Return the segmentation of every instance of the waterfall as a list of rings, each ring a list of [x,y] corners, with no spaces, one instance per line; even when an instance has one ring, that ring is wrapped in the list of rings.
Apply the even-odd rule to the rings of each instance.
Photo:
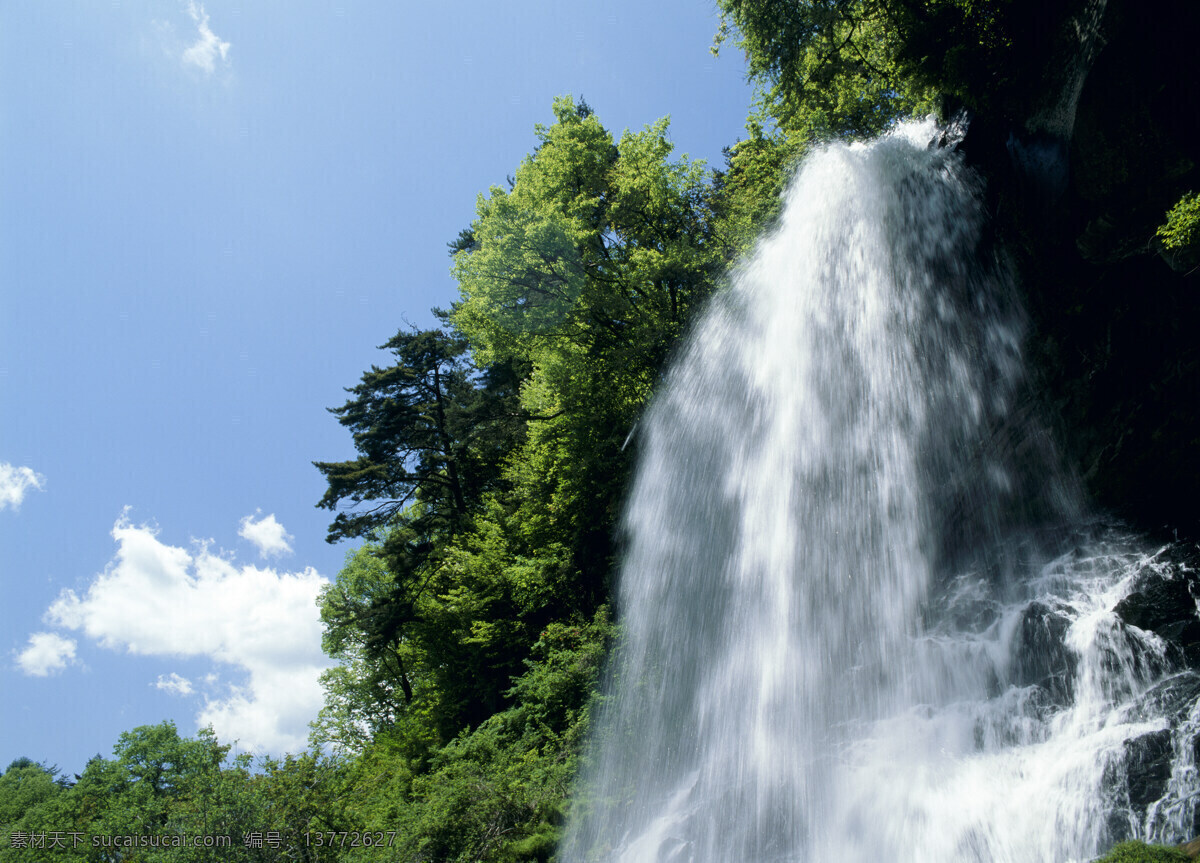
[[[1181,716],[1199,689],[1155,634],[1127,626],[1111,610],[1157,557],[1117,528],[1084,525],[1073,484],[1056,469],[1053,448],[1024,405],[1021,346],[1027,326],[1008,268],[986,232],[977,182],[931,122],[905,125],[871,144],[832,145],[810,156],[790,186],[781,219],[700,321],[644,420],[638,471],[624,518],[628,541],[617,600],[623,634],[603,701],[595,710],[591,744],[559,859],[573,863],[763,863],[767,861],[1057,861],[1089,859],[1116,837],[1169,835],[1194,818],[1195,768],[1186,739],[1150,707],[1154,691]],[[1170,751],[1166,790],[1151,804],[1128,791],[1136,742],[1149,737]]]

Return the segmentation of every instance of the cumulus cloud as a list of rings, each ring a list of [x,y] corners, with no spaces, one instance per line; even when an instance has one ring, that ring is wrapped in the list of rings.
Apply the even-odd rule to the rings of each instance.
[[[206,703],[198,718],[199,725],[211,723],[222,740],[239,740],[242,748],[264,752],[298,751],[305,748],[308,725],[323,704],[319,676],[331,664],[321,651],[321,626],[315,597],[328,581],[311,567],[295,573],[240,564],[211,552],[207,543],[195,543],[190,550],[161,542],[154,527],[131,524],[124,514],[111,531],[118,547],[115,558],[81,595],[65,589],[47,611],[48,622],[81,632],[104,647],[149,656],[207,657],[245,672],[245,683],[205,694]],[[183,678],[160,678],[160,687],[180,694]]]
[[[7,508],[18,509],[23,500],[26,493],[31,489],[42,490],[45,478],[28,467],[16,467],[8,463],[0,463],[0,510]]]
[[[74,660],[76,649],[76,641],[49,632],[40,632],[30,635],[27,648],[17,655],[17,666],[27,675],[43,677],[53,672],[61,670]]]
[[[173,672],[168,675],[159,675],[154,687],[165,691],[172,695],[185,696],[192,694],[194,690],[193,686],[190,680]]]
[[[182,52],[182,59],[185,64],[192,65],[209,74],[215,71],[218,59],[223,63],[227,61],[230,43],[222,40],[214,34],[209,25],[209,17],[203,5],[197,5],[193,0],[189,0],[187,11],[197,28],[196,40]]]
[[[261,557],[275,556],[293,552],[289,541],[293,538],[276,519],[273,513],[254,521],[254,516],[246,516],[240,521],[239,536],[257,545]],[[259,509],[255,514],[262,513]]]

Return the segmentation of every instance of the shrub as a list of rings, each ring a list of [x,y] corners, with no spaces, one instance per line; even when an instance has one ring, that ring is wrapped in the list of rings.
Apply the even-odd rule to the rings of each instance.
[[[1179,251],[1200,244],[1200,194],[1190,193],[1183,196],[1167,214],[1167,221],[1157,229],[1157,234],[1168,249]]]
[[[1188,863],[1193,859],[1177,848],[1155,845],[1148,845],[1139,841],[1128,841],[1117,844],[1108,853],[1094,863]]]

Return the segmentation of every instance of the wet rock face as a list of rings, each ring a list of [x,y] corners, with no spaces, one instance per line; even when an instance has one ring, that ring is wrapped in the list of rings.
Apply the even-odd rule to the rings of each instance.
[[[1132,590],[1113,610],[1124,623],[1156,634],[1171,646],[1174,659],[1181,665],[1200,668],[1200,617],[1197,613],[1197,598],[1200,594],[1200,547],[1186,543],[1177,543],[1170,546],[1137,574]]]
[[[1171,775],[1172,759],[1172,732],[1168,729],[1161,729],[1126,742],[1126,786],[1130,804],[1137,809],[1143,809],[1164,795]]]
[[[1172,731],[1162,728],[1125,742],[1124,759],[1111,765],[1106,772],[1105,785],[1109,788],[1113,803],[1107,826],[1109,844],[1139,837],[1136,826],[1143,822],[1146,809],[1165,795],[1171,775],[1173,758]]]
[[[1157,717],[1164,717],[1173,725],[1177,725],[1185,719],[1191,707],[1200,696],[1200,674],[1192,670],[1187,670],[1170,677],[1157,684],[1144,693],[1132,712],[1133,717],[1144,721]]]
[[[1048,573],[1066,575],[1077,568],[1119,566],[1129,588],[1120,601],[1091,607],[1077,597],[1059,599],[1051,580],[1039,596],[1005,612],[986,630],[1000,633],[1008,645],[999,680],[1000,691],[1024,690],[1031,712],[1043,721],[1076,709],[1078,700],[1098,697],[1097,680],[1103,680],[1103,698],[1112,700],[1112,722],[1130,725],[1130,737],[1102,753],[1105,845],[1133,838],[1160,841],[1194,835],[1200,825],[1200,807],[1196,807],[1196,769],[1200,762],[1200,627],[1196,598],[1200,593],[1200,545],[1171,540],[1161,547],[1140,545],[1108,559],[1065,553]],[[953,608],[982,609],[987,604],[963,582],[954,593]],[[977,631],[989,618],[963,617]],[[1113,535],[1113,548],[1121,548],[1120,536]],[[1098,542],[1107,542],[1105,529],[1101,529]]]
[[[1173,542],[1148,560],[1134,576],[1129,593],[1112,609],[1122,625],[1156,635],[1167,645],[1164,656],[1149,663],[1158,667],[1158,673],[1167,675],[1139,696],[1127,715],[1135,721],[1164,723],[1163,727],[1125,741],[1124,757],[1110,766],[1105,780],[1114,803],[1108,829],[1114,841],[1142,837],[1142,832],[1153,820],[1161,820],[1162,814],[1151,814],[1180,791],[1171,789],[1173,773],[1193,771],[1200,755],[1200,737],[1193,717],[1200,694],[1200,618],[1197,614],[1196,596],[1200,593],[1200,547],[1188,542]],[[1196,809],[1192,820],[1200,823],[1200,809]]]
[[[1011,668],[1012,683],[1017,686],[1037,686],[1045,692],[1051,703],[1063,705],[1070,703],[1073,697],[1073,682],[1078,660],[1065,644],[1065,635],[1072,622],[1064,613],[1038,601],[1029,604],[1022,614],[1014,640],[1013,661]]]

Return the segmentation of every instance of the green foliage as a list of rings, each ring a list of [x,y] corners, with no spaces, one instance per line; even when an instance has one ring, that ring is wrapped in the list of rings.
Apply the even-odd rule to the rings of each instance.
[[[502,528],[513,559],[551,558],[547,565],[532,564],[549,582],[575,579],[574,591],[583,588],[583,612],[603,601],[617,506],[630,470],[624,446],[668,354],[696,307],[710,294],[730,249],[716,236],[710,188],[702,164],[673,158],[666,119],[614,141],[594,113],[565,98],[554,101],[555,125],[537,128],[539,147],[519,165],[509,192],[497,187],[479,201],[470,244],[456,252],[454,271],[463,296],[450,315],[481,363],[511,359],[530,369],[520,388],[520,404],[529,421],[524,442],[509,456],[505,472],[512,493],[499,500]]]
[[[231,861],[335,860],[342,849],[305,845],[303,832],[353,831],[358,823],[347,811],[343,763],[314,754],[264,760],[256,773],[250,755],[227,759],[230,746],[220,744],[210,729],[202,729],[195,738],[182,738],[171,721],[143,727],[121,734],[111,759],[93,758],[73,786],[63,787],[40,765],[16,765],[0,776],[0,860],[118,860],[175,863]],[[22,835],[28,843],[40,834],[48,844],[58,835],[59,847],[20,847]],[[209,836],[228,843],[216,848],[203,843]],[[252,848],[245,839],[255,836],[263,840]]]
[[[1013,84],[1011,79],[1023,71],[1014,54],[1020,42],[1020,49],[1044,59],[1046,47],[1032,44],[1048,36],[1046,9],[1034,4],[1013,3],[1008,0],[937,0],[918,4],[895,0],[880,4],[894,37],[895,65],[918,87],[930,88],[976,110],[989,108],[990,99]]]
[[[1128,841],[1117,844],[1103,857],[1098,859],[1095,863],[1188,863],[1192,858],[1179,849],[1165,846],[1150,845],[1137,841]]]
[[[464,732],[439,750],[426,766],[415,768],[397,732],[381,735],[356,765],[354,791],[370,816],[366,829],[398,829],[397,852],[404,858],[468,861],[547,860],[557,842],[564,817],[565,801],[587,727],[588,707],[612,628],[604,609],[588,624],[555,623],[545,629],[532,650],[525,673],[517,679],[510,693],[513,706],[490,717],[472,731]]]
[[[451,316],[458,328],[470,338],[479,362],[486,364],[500,358],[529,353],[521,345],[572,331],[574,322],[568,320],[584,289],[585,251],[600,241],[596,215],[602,208],[604,178],[617,156],[611,137],[594,115],[582,116],[568,100],[554,103],[559,122],[551,129],[537,126],[540,148],[517,169],[511,193],[495,186],[477,201],[478,220],[469,229],[474,242],[456,253],[454,270],[464,297]]]
[[[47,803],[64,790],[55,778],[56,770],[34,762],[27,758],[21,758],[12,762],[0,777],[0,833],[19,821],[25,813]]]
[[[715,234],[712,190],[703,165],[673,157],[666,119],[615,140],[590,109],[567,98],[553,104],[557,123],[536,128],[538,148],[520,164],[507,190],[497,187],[479,201],[476,220],[450,244],[462,298],[444,318],[452,329],[402,333],[386,345],[396,362],[367,372],[348,403],[334,412],[354,435],[357,461],[316,464],[330,482],[322,507],[354,506],[336,517],[329,538],[363,536],[369,541],[321,598],[326,650],[340,663],[323,677],[328,701],[314,728],[314,740],[359,753],[385,730],[398,743],[418,784],[440,749],[521,701],[513,686],[540,635],[553,622],[590,618],[607,599],[616,518],[631,462],[625,445],[670,350],[694,310],[710,292],[730,250]]]
[[[900,60],[904,47],[893,17],[910,4],[872,0],[718,0],[722,21],[713,51],[736,32],[735,43],[747,56],[750,77],[758,83],[762,110],[784,129],[807,141],[833,136],[870,136],[888,127],[897,117],[930,111],[934,106],[934,90],[915,79]]]
[[[255,789],[264,804],[263,830],[295,835],[362,830],[361,819],[346,783],[346,764],[340,760],[310,752],[277,759],[263,759],[261,777],[255,777]],[[303,846],[302,840],[294,844],[292,856],[299,856],[303,859],[326,859],[333,853],[326,847]]]
[[[444,631],[444,596],[456,590],[451,564],[460,535],[470,533],[474,516],[485,496],[499,489],[502,458],[523,431],[517,405],[517,374],[512,362],[501,361],[479,371],[467,356],[467,342],[457,334],[438,331],[402,331],[382,347],[391,350],[396,362],[385,368],[373,367],[350,392],[355,396],[335,412],[352,432],[360,457],[352,462],[316,464],[330,484],[320,505],[333,510],[344,502],[370,507],[339,513],[330,530],[330,541],[357,535],[373,540],[350,560],[340,579],[320,598],[327,650],[340,664],[323,676],[328,701],[314,728],[314,739],[356,752],[370,735],[389,725],[424,692],[422,708],[439,714],[438,727],[452,737],[469,717],[451,703],[429,683],[430,678],[459,680],[464,667],[434,648],[463,639]],[[491,712],[469,703],[463,710],[475,709],[479,719]]]
[[[1065,18],[1081,4],[1018,3],[1002,0],[718,0],[722,21],[714,50],[731,37],[747,56],[750,76],[758,85],[761,116],[772,118],[780,128],[807,141],[833,136],[870,136],[883,130],[898,118],[935,112],[948,113],[961,106],[997,118],[1025,120],[1039,107],[1030,101],[1045,92],[1047,79],[1062,73],[1060,53],[1074,44],[1079,30]]]
[[[672,162],[665,118],[639,132],[626,132],[617,143],[592,111],[578,108],[569,97],[554,101],[555,125],[537,127],[538,149],[518,167],[510,192],[496,186],[479,199],[470,243],[456,245],[454,272],[463,296],[450,315],[483,365],[513,356],[534,363],[534,376],[553,383],[551,395],[560,395],[580,361],[613,361],[633,376],[662,360],[662,352],[678,331],[692,305],[706,294],[719,260],[711,246],[704,165],[684,159]]]
[[[752,244],[774,220],[780,211],[785,184],[806,148],[800,135],[780,132],[766,133],[760,123],[752,122],[748,125],[749,137],[725,149],[726,169],[714,176],[713,206],[718,215],[719,233],[728,248],[728,257],[732,259],[748,252]]]
[[[1166,222],[1157,229],[1157,236],[1161,238],[1164,246],[1175,251],[1196,250],[1200,243],[1200,194],[1189,192],[1178,201],[1167,214]]]
[[[317,745],[332,744],[337,750],[360,751],[373,735],[392,725],[405,707],[413,702],[413,672],[419,662],[411,642],[403,637],[395,618],[394,602],[397,590],[394,577],[383,560],[381,546],[371,542],[347,554],[347,562],[335,582],[323,588],[318,598],[323,629],[322,649],[340,664],[322,673],[321,682],[326,694],[326,702],[313,726],[313,742]]]
[[[431,535],[451,531],[466,514],[470,503],[486,490],[496,473],[492,428],[503,415],[502,404],[507,394],[502,374],[489,376],[478,387],[471,364],[465,355],[468,345],[463,338],[438,330],[402,331],[380,348],[391,351],[396,361],[385,369],[373,366],[349,392],[355,396],[340,408],[330,409],[351,432],[360,457],[353,461],[336,463],[314,462],[330,485],[318,506],[335,511],[346,500],[353,506],[371,501],[371,509],[339,513],[330,528],[329,541],[365,536],[405,514],[414,548]]]

